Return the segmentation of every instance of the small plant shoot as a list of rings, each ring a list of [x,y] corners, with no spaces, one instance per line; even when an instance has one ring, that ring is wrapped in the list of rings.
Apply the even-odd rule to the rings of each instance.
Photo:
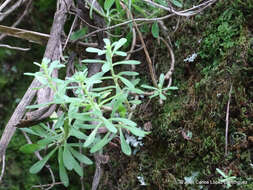
[[[105,50],[90,47],[85,50],[88,52],[106,56],[106,60],[85,59],[81,62],[89,64],[96,63],[102,63],[102,71],[88,78],[88,69],[77,72],[72,76],[64,80],[51,77],[52,71],[66,66],[56,61],[51,62],[47,59],[43,59],[41,64],[34,63],[41,68],[40,72],[32,73],[26,73],[26,75],[33,76],[41,82],[42,86],[51,88],[54,92],[54,100],[45,104],[32,105],[27,107],[31,109],[38,108],[52,104],[57,104],[63,110],[61,114],[54,114],[52,129],[48,128],[44,123],[28,128],[22,128],[21,130],[41,138],[36,144],[25,145],[19,149],[25,153],[31,153],[46,148],[51,150],[44,158],[33,165],[30,169],[30,173],[37,173],[42,169],[53,154],[58,153],[59,175],[61,180],[66,187],[69,183],[67,171],[74,171],[82,177],[83,173],[80,163],[89,165],[93,163],[85,154],[79,152],[78,148],[87,149],[91,154],[101,150],[114,138],[119,138],[121,146],[122,152],[129,156],[132,153],[130,145],[126,142],[125,133],[127,132],[139,137],[145,137],[148,133],[141,129],[137,125],[130,117],[131,108],[136,104],[140,104],[140,101],[130,101],[131,94],[142,94],[144,92],[136,86],[139,80],[132,81],[127,76],[138,76],[138,72],[126,71],[116,72],[115,68],[121,65],[137,65],[141,63],[134,60],[126,60],[113,62],[114,55],[125,57],[127,54],[119,49],[128,41],[124,37],[118,41],[111,43],[109,39],[104,39],[105,45]],[[160,99],[165,100],[164,90],[172,89],[176,89],[175,87],[163,88],[164,79],[164,75],[162,73],[159,80],[158,88],[145,85],[142,87],[155,91],[151,97],[159,96]],[[73,144],[68,142],[69,137],[76,139]],[[69,96],[67,91],[73,91],[74,96]],[[110,83],[110,86],[103,86],[104,82]],[[98,133],[102,128],[106,132]],[[110,8],[110,4],[106,5]],[[107,3],[113,3],[108,1]]]

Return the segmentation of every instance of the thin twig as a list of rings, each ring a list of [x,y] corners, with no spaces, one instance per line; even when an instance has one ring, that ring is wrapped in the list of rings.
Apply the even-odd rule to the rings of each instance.
[[[28,0],[20,0],[15,3],[15,4],[8,8],[9,9],[5,12],[0,14],[0,22],[6,17],[10,14],[20,6]]]
[[[133,37],[131,47],[129,52],[133,52],[134,50],[135,45],[136,47],[136,29],[133,27],[131,27],[132,31],[132,35]],[[129,111],[130,111],[129,114],[128,119],[131,119],[133,115],[133,113],[135,110],[137,106],[137,104],[134,104]],[[122,8],[127,11],[127,16],[128,19],[131,19],[130,11],[128,11],[127,10],[126,6],[123,4],[121,4]],[[131,53],[128,53],[127,58],[126,56],[125,60],[129,60],[131,56]],[[135,71],[136,68],[135,65],[131,65],[131,70],[134,71]],[[139,96],[137,93],[135,96],[135,100],[139,100]],[[136,79],[135,78],[135,76],[132,76],[132,80]],[[143,46],[140,48],[143,49]]]
[[[132,14],[125,5],[123,6],[125,6],[128,13],[129,13],[130,17],[132,20],[135,28],[141,41],[142,45],[144,49],[144,52],[146,56],[146,59],[148,64],[149,70],[151,77],[153,85],[156,87],[158,86],[157,83],[155,76],[155,72],[153,66],[151,65],[153,65],[149,54],[145,43],[142,35],[134,19]]]
[[[63,48],[62,53],[64,51],[66,47],[70,37],[75,26],[77,19],[77,15],[76,15],[72,24],[68,35],[64,45]]]
[[[98,27],[97,27],[89,23],[80,16],[80,12],[81,10],[77,8],[75,9],[76,13],[75,12],[71,12],[71,11],[68,13],[75,15],[77,15],[78,18],[88,26],[91,28],[98,29],[100,28]]]
[[[16,47],[4,44],[0,44],[0,47],[11,49],[15,50],[24,51],[29,51],[30,49],[31,48],[26,48]]]
[[[141,47],[132,51],[125,52],[128,54],[132,54],[140,51],[144,49],[142,45]]]
[[[229,115],[230,105],[231,99],[232,89],[232,85],[231,85],[229,93],[229,97],[227,105],[226,116],[226,124],[225,139],[225,156],[227,156],[228,152],[228,135],[229,119]]]
[[[160,37],[161,41],[165,44],[168,49],[170,53],[171,61],[171,65],[169,70],[165,75],[165,79],[168,80],[169,80],[167,87],[170,87],[172,83],[172,76],[174,69],[175,62],[175,58],[174,53],[171,47],[164,38]]]
[[[111,30],[115,28],[117,28],[121,26],[127,25],[127,24],[135,22],[133,21],[138,22],[154,22],[160,20],[164,20],[169,18],[175,15],[174,13],[161,17],[153,18],[148,19],[150,18],[139,18],[131,20],[129,20],[125,22],[118,24],[108,27],[99,29],[89,33],[84,36],[83,38],[86,38],[93,35],[93,34],[104,31]]]
[[[64,184],[61,182],[56,182],[53,184],[49,184],[39,185],[35,185],[31,187],[34,188],[38,188],[47,187],[53,185],[53,186],[58,185]]]
[[[152,67],[155,68],[155,65],[154,64],[156,60],[157,51],[157,47],[154,47],[154,50],[152,58]],[[160,46],[160,41],[159,43],[160,39],[158,37],[158,42]],[[158,65],[159,64],[156,64],[156,69]],[[156,78],[157,78],[156,74],[155,77]],[[155,73],[154,72],[154,74],[155,74]]]
[[[55,184],[55,179],[54,174],[50,166],[50,165],[47,164],[46,167],[49,171],[52,179],[52,183],[46,190],[47,190],[51,189],[54,185],[53,184]],[[28,143],[28,144],[32,144],[32,142],[26,132],[22,131],[22,132],[26,139]],[[38,159],[41,160],[43,159],[39,152],[37,151],[36,150],[35,154]]]
[[[131,27],[132,33],[132,42],[131,47],[129,51],[132,52],[133,51],[136,44],[136,31],[134,27]],[[131,54],[128,54],[126,58],[125,59],[125,60],[129,60],[131,56]],[[135,65],[131,65],[132,70],[134,71],[135,69]],[[130,19],[130,15],[128,11],[127,14],[127,18]],[[122,8],[125,10],[125,9],[124,5]]]
[[[100,180],[103,174],[103,171],[102,164],[106,164],[109,160],[109,156],[108,155],[104,155],[100,152],[102,151],[97,151],[99,152],[95,152],[94,155],[96,163],[96,168],[95,173],[93,179],[92,186],[92,190],[97,190]]]
[[[173,32],[174,34],[176,32],[179,26],[180,20],[181,17],[178,17],[177,22],[177,23]]]
[[[145,2],[153,6],[170,12],[180,16],[192,16],[197,14],[214,3],[215,2],[218,0],[210,0],[205,2],[186,10],[181,11],[177,11],[172,7],[167,7],[154,2],[149,0],[142,0]]]
[[[2,168],[0,178],[0,185],[3,178],[5,170],[5,153],[2,158]]]

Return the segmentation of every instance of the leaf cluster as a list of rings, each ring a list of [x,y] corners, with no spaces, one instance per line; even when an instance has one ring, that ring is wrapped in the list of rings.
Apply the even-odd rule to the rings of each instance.
[[[127,54],[119,49],[128,41],[124,37],[118,41],[111,43],[109,39],[104,39],[105,45],[105,49],[87,48],[86,51],[100,55],[105,55],[106,59],[104,60],[86,59],[81,62],[90,64],[97,63],[102,63],[102,71],[88,78],[88,70],[78,71],[72,76],[64,80],[52,77],[52,74],[55,69],[59,69],[66,66],[58,61],[51,61],[47,59],[43,59],[41,64],[34,63],[41,68],[39,72],[33,73],[26,73],[26,75],[33,76],[42,84],[41,88],[48,87],[54,91],[54,99],[47,103],[33,105],[26,107],[32,109],[39,108],[53,104],[59,105],[62,114],[54,113],[51,117],[51,128],[43,123],[29,128],[21,128],[25,132],[39,137],[38,143],[24,145],[20,150],[25,153],[32,153],[46,148],[51,151],[41,160],[34,164],[30,169],[31,174],[39,172],[54,154],[58,153],[59,174],[61,180],[67,187],[69,183],[67,172],[73,170],[79,175],[83,177],[83,171],[80,165],[81,162],[88,165],[93,163],[86,155],[79,152],[77,149],[89,150],[90,154],[101,150],[114,138],[119,137],[122,151],[127,155],[131,155],[131,149],[125,138],[124,132],[127,131],[138,137],[143,137],[149,133],[137,127],[137,125],[130,117],[134,105],[142,103],[141,101],[131,99],[132,94],[144,94],[142,90],[136,87],[140,79],[129,80],[128,77],[137,76],[138,72],[128,71],[123,71],[116,73],[115,68],[122,65],[140,64],[140,61],[130,60],[124,60],[113,62],[113,56],[117,55],[123,57]],[[158,89],[148,86],[142,86],[155,91],[153,97],[158,96],[162,99],[167,99],[162,92],[168,88],[163,88],[164,79],[164,75],[161,74]],[[103,86],[106,81],[111,81],[109,86]],[[75,96],[68,95],[67,91],[72,91]],[[76,140],[70,144],[69,138]],[[176,89],[173,86],[168,89]],[[102,133],[99,131],[106,131]]]

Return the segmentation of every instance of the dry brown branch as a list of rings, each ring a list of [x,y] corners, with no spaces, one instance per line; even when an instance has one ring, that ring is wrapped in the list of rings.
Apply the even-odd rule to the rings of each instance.
[[[35,87],[37,87],[41,84],[36,80],[34,80],[28,89],[20,102],[16,108],[5,128],[0,141],[0,159],[1,159],[2,159],[8,145],[15,131],[15,127],[14,126],[18,124],[18,123],[22,118],[26,110],[26,106],[30,104],[32,100],[36,93],[36,91],[32,89]],[[1,162],[2,160],[0,160]]]
[[[26,7],[21,16],[19,16],[17,20],[11,27],[16,27],[24,18],[31,10],[30,7],[31,9],[32,1],[34,0],[30,0],[27,4]],[[4,36],[5,38],[6,36],[7,35],[4,34],[0,35],[0,41],[3,40]]]
[[[93,180],[92,186],[92,190],[96,190],[99,184],[101,176],[103,175],[103,167],[102,169],[101,164],[106,164],[109,160],[109,156],[107,155],[102,155],[101,153],[97,152],[95,153],[94,154],[94,155],[96,163],[96,167],[95,174]]]
[[[231,85],[229,93],[228,101],[227,105],[226,116],[226,122],[225,137],[225,156],[227,156],[228,152],[228,136],[229,120],[229,115],[230,105],[231,99],[232,89],[232,85]]]
[[[7,0],[3,2],[0,7],[0,12],[9,4],[11,0]]]
[[[11,27],[0,25],[0,32],[3,33],[5,34],[3,35],[7,35],[27,40],[31,42],[43,45],[46,45],[50,37],[50,35],[42,33],[31,31],[28,30]],[[99,45],[96,43],[91,43],[77,42],[78,45],[85,47],[96,47]],[[63,38],[62,42],[63,44],[65,40]],[[74,42],[71,42],[71,44],[74,44]]]
[[[27,91],[18,105],[15,110],[12,116],[6,126],[2,135],[0,142],[0,158],[2,159],[8,145],[16,129],[15,126],[19,124],[19,123],[26,111],[26,106],[30,104],[36,94],[36,91],[32,89],[39,87],[41,84],[35,79],[34,79]],[[61,42],[61,33],[63,29],[63,26],[65,22],[66,16],[67,11],[72,2],[71,0],[59,0],[59,9],[56,11],[53,24],[51,30],[50,36],[44,56],[45,57],[51,60],[59,60],[60,54],[59,49],[59,45]],[[47,89],[40,89],[38,98],[38,102],[43,102],[48,101],[46,94],[53,94]],[[51,106],[50,108],[41,110],[40,114],[39,114],[28,119],[33,119],[37,120],[42,116],[49,113],[53,110]],[[57,71],[54,71],[54,74],[57,74]],[[45,95],[45,97],[42,96]]]
[[[36,43],[44,45],[48,43],[47,42],[50,36],[47,34],[45,34],[37,32],[27,30],[23,29],[22,29],[11,27],[0,25],[0,32],[6,35],[7,35],[23,39]]]
[[[101,163],[102,163],[100,159],[100,153],[95,153],[94,155],[95,159],[96,163],[95,161],[96,167],[95,174],[93,178],[92,189],[93,190],[97,190],[100,180],[101,177],[103,173],[103,168],[102,170]]]

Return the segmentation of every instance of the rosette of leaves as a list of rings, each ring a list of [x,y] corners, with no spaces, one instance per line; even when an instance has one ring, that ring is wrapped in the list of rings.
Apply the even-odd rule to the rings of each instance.
[[[171,95],[170,91],[167,90],[177,90],[178,88],[174,86],[164,87],[162,86],[164,86],[165,78],[164,74],[162,73],[159,78],[158,86],[156,87],[151,86],[147,85],[141,85],[141,87],[148,89],[153,91],[153,93],[150,97],[150,98],[157,97],[157,96],[162,100],[166,100],[166,95]]]

